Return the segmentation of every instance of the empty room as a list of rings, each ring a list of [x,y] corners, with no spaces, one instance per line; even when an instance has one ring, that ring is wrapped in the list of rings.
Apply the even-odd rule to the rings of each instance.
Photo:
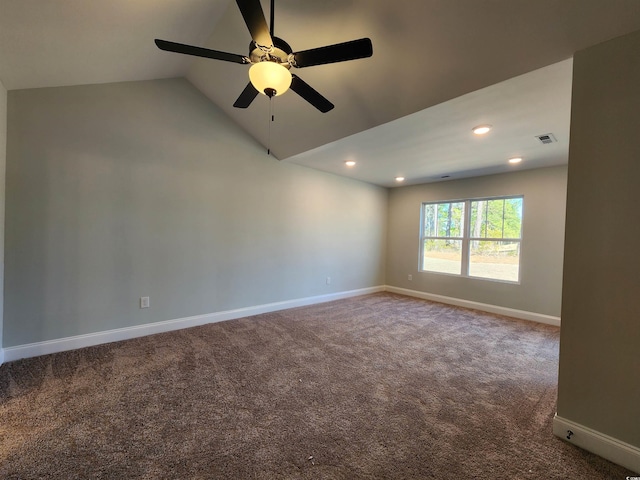
[[[637,186],[640,175],[640,3],[635,0],[488,0],[364,1],[224,0],[61,2],[0,0],[0,478],[53,478],[258,478],[609,479],[640,478],[640,320]]]

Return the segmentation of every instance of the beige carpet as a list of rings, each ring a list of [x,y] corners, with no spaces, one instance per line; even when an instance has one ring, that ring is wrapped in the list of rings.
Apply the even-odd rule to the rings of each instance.
[[[0,479],[132,479],[286,478],[341,479],[406,478],[425,479],[621,479],[633,473],[557,439],[552,434],[552,418],[555,410],[559,329],[391,294],[377,294],[258,316],[5,364],[0,369]]]

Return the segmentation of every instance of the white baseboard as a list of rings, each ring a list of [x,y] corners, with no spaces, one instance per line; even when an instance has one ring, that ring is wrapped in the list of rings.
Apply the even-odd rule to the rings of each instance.
[[[482,303],[451,297],[434,294],[390,286],[386,286],[386,291],[452,305],[464,307],[501,315],[557,326],[560,326],[560,317],[551,316],[542,314]]]
[[[568,442],[593,453],[640,474],[640,448],[636,447],[594,430],[561,417],[556,414],[553,423],[553,433],[557,436]]]
[[[548,324],[560,326],[560,318],[450,297],[389,286],[378,286],[361,289],[279,302],[207,314],[176,319],[64,338],[9,347],[0,350],[0,365],[5,362],[107,343],[196,326],[281,310],[326,302],[346,298],[385,291],[493,313]]]
[[[285,301],[231,310],[158,322],[69,337],[4,348],[0,353],[4,355],[4,361],[11,361],[102,344],[197,326],[292,308],[311,305],[341,299],[385,291],[385,286],[373,287]]]

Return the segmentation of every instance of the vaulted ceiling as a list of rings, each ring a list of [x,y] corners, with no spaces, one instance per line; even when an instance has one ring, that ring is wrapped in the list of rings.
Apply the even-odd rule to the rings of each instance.
[[[269,125],[269,99],[260,95],[247,110],[231,106],[248,81],[248,66],[175,54],[158,50],[152,40],[158,38],[247,55],[250,37],[234,0],[111,0],[107,2],[23,0],[0,0],[0,80],[8,90],[177,77],[184,76],[239,125],[279,159],[385,186],[394,186],[394,176],[403,175],[407,184],[567,163],[572,55],[578,50],[640,29],[640,4],[639,0],[333,0],[276,0],[274,31],[297,51],[364,37],[372,38],[374,57],[342,63],[297,69],[297,74],[337,106],[323,115],[291,91],[271,101],[276,120]],[[470,128],[483,123],[494,125],[487,137],[475,138]],[[558,142],[544,146],[534,136],[553,132]],[[516,168],[505,163],[510,156],[522,156],[525,160]],[[344,167],[348,158],[357,161],[355,168]],[[269,1],[261,2],[268,18]]]

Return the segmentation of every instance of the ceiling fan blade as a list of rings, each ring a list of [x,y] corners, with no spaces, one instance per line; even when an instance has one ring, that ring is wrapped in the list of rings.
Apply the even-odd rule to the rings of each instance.
[[[368,37],[356,40],[317,48],[294,53],[294,61],[293,65],[299,68],[304,67],[345,61],[369,57],[373,55],[372,42]]]
[[[269,47],[273,46],[273,41],[261,5],[260,0],[236,0],[236,2],[245,22],[253,40],[258,46]]]
[[[333,109],[334,105],[328,100],[296,75],[292,73],[292,78],[291,89],[316,108],[323,113],[325,113]]]
[[[218,51],[174,42],[157,39],[154,40],[158,48],[162,50],[201,57],[237,63],[243,64],[250,63],[250,60],[246,57],[241,55]]]
[[[252,84],[253,83],[249,82],[234,104],[232,105],[237,108],[248,108],[252,102],[259,93]]]

